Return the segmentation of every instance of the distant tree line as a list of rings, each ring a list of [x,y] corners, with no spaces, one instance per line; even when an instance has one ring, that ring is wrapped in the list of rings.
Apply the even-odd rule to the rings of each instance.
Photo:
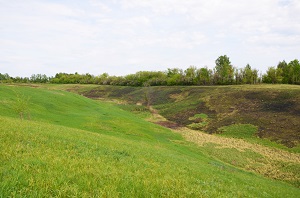
[[[30,77],[11,77],[7,74],[0,74],[0,82],[5,83],[45,83],[68,84],[91,84],[108,85],[131,86],[163,86],[186,85],[222,85],[245,84],[268,83],[277,84],[275,83],[292,84],[300,84],[300,65],[298,60],[296,59],[288,63],[284,61],[278,63],[277,67],[269,67],[265,74],[259,74],[258,70],[253,68],[248,64],[243,68],[237,68],[232,65],[229,58],[225,55],[218,58],[215,62],[215,66],[212,70],[206,67],[198,68],[194,66],[191,66],[184,70],[177,68],[169,68],[165,71],[140,71],[134,74],[130,74],[125,76],[110,76],[106,73],[96,76],[92,75],[88,73],[84,74],[78,74],[58,73],[53,77],[47,77],[46,75],[38,74],[34,74]]]

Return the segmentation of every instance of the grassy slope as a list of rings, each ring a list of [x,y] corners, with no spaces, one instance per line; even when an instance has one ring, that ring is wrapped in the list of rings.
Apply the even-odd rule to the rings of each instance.
[[[148,197],[153,196],[173,196],[210,197],[214,196],[247,197],[299,197],[300,190],[285,183],[266,179],[254,174],[245,172],[211,158],[204,154],[196,147],[187,143],[178,135],[166,129],[147,122],[108,103],[96,102],[77,95],[61,91],[16,87],[0,86],[0,140],[0,162],[0,195],[4,197],[10,196],[40,196],[44,195],[61,196],[107,196],[111,197],[124,196]],[[12,109],[15,97],[15,92],[22,93],[31,97],[30,102],[31,121],[25,120],[21,121]]]
[[[148,103],[167,119],[183,126],[189,126],[203,130],[209,133],[215,133],[220,131],[221,127],[237,124],[250,124],[257,127],[255,135],[289,147],[291,151],[300,152],[300,121],[300,87],[295,85],[252,85],[230,86],[192,87],[159,87],[141,88],[98,86],[76,86],[68,85],[68,88],[64,87],[66,89],[83,94],[88,97],[95,98],[121,99],[133,104],[138,103]],[[201,119],[191,120],[196,114],[205,114],[209,117],[201,123]]]
[[[61,85],[53,87],[68,90],[83,94],[92,98],[111,99],[119,104],[121,108],[141,115],[150,116],[145,106],[136,105],[136,103],[147,105],[146,97],[148,97],[148,101],[152,107],[152,112],[158,112],[174,122],[167,121],[159,116],[152,117],[150,121],[170,127],[176,127],[176,123],[182,125],[195,126],[201,130],[222,133],[217,135],[228,138],[219,138],[215,136],[211,136],[195,131],[186,130],[180,131],[188,140],[193,142],[200,146],[202,151],[234,166],[238,167],[275,179],[288,182],[300,188],[300,158],[299,154],[290,154],[289,152],[300,153],[299,134],[299,120],[300,104],[296,98],[300,98],[300,87],[291,85],[253,85],[231,86],[196,87],[154,87],[146,88],[79,85]],[[269,138],[259,138],[263,132]],[[276,153],[285,156],[282,158],[276,156]],[[275,140],[282,142],[287,145],[278,144]],[[293,144],[293,148],[286,147]],[[235,140],[229,139],[231,137],[236,138]]]
[[[177,138],[179,135],[165,133],[162,128],[143,121],[132,114],[121,110],[111,104],[107,103],[96,102],[78,95],[58,90],[52,90],[40,88],[19,87],[11,86],[13,87],[0,86],[1,98],[0,114],[6,116],[18,118],[18,114],[13,110],[16,93],[30,97],[30,116],[32,120],[34,120],[51,123],[64,126],[96,132],[106,133],[112,135],[138,139],[141,137],[151,140],[152,139],[165,141],[171,136],[170,138]],[[147,128],[150,126],[156,128],[151,134]]]

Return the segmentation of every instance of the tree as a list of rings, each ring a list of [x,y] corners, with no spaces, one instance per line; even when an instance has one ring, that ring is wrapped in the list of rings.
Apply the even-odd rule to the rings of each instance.
[[[245,67],[243,73],[244,71],[243,79],[244,83],[248,84],[252,84],[253,82],[253,76],[251,67],[248,63]]]
[[[233,79],[233,76],[234,70],[229,59],[230,58],[225,55],[221,56],[215,61],[216,66],[215,67],[215,68],[218,78],[219,84],[228,84],[232,83]]]
[[[201,68],[197,70],[197,79],[198,83],[200,83],[202,85],[206,85],[210,82],[211,78],[211,74],[213,72],[206,67],[205,68]]]
[[[191,66],[184,71],[186,84],[189,85],[194,85],[196,83],[197,69],[195,66]]]
[[[289,81],[289,70],[288,65],[285,61],[284,59],[283,61],[279,62],[277,66],[277,71],[278,69],[280,76],[281,74],[281,83],[288,83]]]
[[[258,70],[254,69],[253,70],[249,64],[247,64],[244,69],[241,69],[242,82],[248,84],[255,84],[257,83],[258,75]]]
[[[252,71],[252,80],[253,84],[256,84],[258,79],[258,70],[254,69]]]
[[[264,75],[263,76],[263,82],[266,83],[270,83],[274,84],[278,82],[280,77],[280,75],[279,76],[277,75],[278,71],[275,67],[269,67],[266,74]],[[283,71],[280,69],[279,69],[279,70]],[[280,71],[278,72],[280,73]]]
[[[0,81],[3,82],[12,82],[12,77],[8,76],[10,75],[6,73],[5,74],[1,74],[0,72]]]
[[[178,85],[182,84],[183,71],[181,69],[175,68],[171,68],[173,69],[168,68],[167,73],[167,77],[168,77],[167,81],[167,85]]]
[[[96,77],[95,76],[95,80],[94,83],[97,84],[105,85],[109,84],[109,79],[108,81],[109,75],[108,73],[104,73],[100,75]]]
[[[298,60],[296,59],[292,61],[288,64],[289,76],[290,76],[289,79],[291,80],[290,83],[295,84],[300,84],[300,64]]]

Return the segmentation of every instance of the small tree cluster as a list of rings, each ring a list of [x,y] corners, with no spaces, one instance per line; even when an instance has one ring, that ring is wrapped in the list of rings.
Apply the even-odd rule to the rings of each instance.
[[[300,64],[298,60],[296,59],[294,60],[289,62],[288,64],[284,61],[279,62],[277,66],[278,67],[269,67],[266,73],[266,74],[263,75],[263,79],[262,79],[264,83],[270,83],[274,84],[278,83],[289,84],[300,84]]]

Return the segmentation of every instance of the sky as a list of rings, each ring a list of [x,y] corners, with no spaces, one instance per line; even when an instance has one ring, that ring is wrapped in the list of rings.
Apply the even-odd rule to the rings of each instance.
[[[104,73],[121,76],[142,71],[164,71],[168,68],[180,68],[184,70],[190,66],[214,68],[217,57],[227,54],[233,66],[243,68],[248,64],[262,72],[266,71],[268,67],[277,65],[279,61],[285,60],[288,62],[295,59],[300,59],[300,0],[172,0],[25,0],[0,0],[0,73],[7,73],[12,76],[28,77],[32,74],[45,74],[49,77],[61,72],[100,75]]]

